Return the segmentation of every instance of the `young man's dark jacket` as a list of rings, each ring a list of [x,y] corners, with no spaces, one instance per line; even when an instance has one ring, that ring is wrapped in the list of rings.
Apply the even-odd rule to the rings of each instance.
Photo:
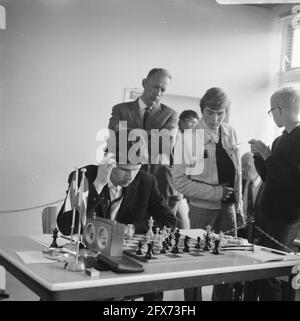
[[[147,232],[148,228],[148,220],[151,215],[154,220],[154,225],[163,228],[164,225],[171,227],[175,226],[176,219],[168,207],[163,196],[159,192],[156,181],[154,176],[142,170],[140,170],[133,181],[129,186],[123,188],[123,198],[115,220],[121,223],[135,225],[135,232],[143,234]],[[92,217],[95,212],[97,216],[109,218],[107,211],[108,203],[108,187],[106,184],[99,195],[96,191],[93,183],[97,175],[98,166],[94,165],[84,166],[87,170],[85,174],[89,183],[89,192],[87,210],[87,216]],[[59,229],[63,234],[67,235],[71,234],[72,210],[64,213],[65,201],[57,217],[57,224]],[[75,229],[76,232],[78,228],[78,212],[76,212]],[[68,182],[70,186],[74,171],[69,176]],[[79,187],[81,175],[79,170],[78,186]]]

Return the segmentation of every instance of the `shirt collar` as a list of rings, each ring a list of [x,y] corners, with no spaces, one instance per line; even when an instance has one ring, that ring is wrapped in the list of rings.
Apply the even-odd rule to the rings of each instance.
[[[110,179],[108,181],[108,187],[109,189],[113,188],[114,189],[118,192],[120,191],[122,187],[118,185],[117,186],[112,183]]]
[[[146,109],[147,106],[146,105],[142,100],[141,97],[139,97],[138,102],[139,106],[139,110],[142,111],[145,109]]]
[[[201,121],[200,119],[202,125],[205,130],[206,134],[207,132],[207,138],[209,138],[205,141],[209,141],[207,140],[211,139],[216,143],[218,143],[219,139],[219,130],[215,131],[212,131],[206,124],[203,118],[201,118]]]
[[[259,175],[257,175],[255,179],[252,181],[253,187],[255,187],[255,188],[259,186],[261,182],[261,179]]]

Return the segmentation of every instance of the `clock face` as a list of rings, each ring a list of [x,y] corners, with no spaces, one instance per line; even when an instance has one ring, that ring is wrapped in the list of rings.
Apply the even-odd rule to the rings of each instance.
[[[108,230],[104,227],[100,227],[97,232],[97,243],[100,250],[104,250],[107,247],[109,240]]]
[[[95,240],[96,236],[96,230],[94,224],[90,223],[89,222],[86,226],[86,230],[85,237],[87,243],[89,244],[93,244]]]

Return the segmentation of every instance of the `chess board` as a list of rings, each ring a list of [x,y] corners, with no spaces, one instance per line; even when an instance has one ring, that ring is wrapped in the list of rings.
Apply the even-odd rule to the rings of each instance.
[[[151,259],[147,259],[145,256],[147,252],[147,247],[145,235],[136,234],[130,239],[125,239],[123,249],[124,254],[139,260],[143,262],[150,263],[159,263],[166,262],[170,261],[174,259],[183,260],[188,260],[199,259],[200,257],[217,256],[212,253],[212,249],[209,251],[205,251],[202,249],[196,249],[195,246],[197,242],[195,239],[191,238],[189,241],[189,246],[190,252],[184,252],[184,241],[185,235],[181,235],[178,243],[179,253],[175,254],[171,252],[173,246],[171,246],[169,246],[169,250],[167,250],[165,254],[160,253],[161,245],[156,241],[153,249],[154,251],[153,257]],[[137,256],[138,245],[139,241],[143,241],[142,254]],[[175,243],[174,238],[171,243],[174,245]],[[223,256],[223,253],[219,254]]]

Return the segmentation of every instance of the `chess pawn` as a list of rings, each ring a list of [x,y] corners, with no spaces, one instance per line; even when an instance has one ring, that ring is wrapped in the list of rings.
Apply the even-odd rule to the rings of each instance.
[[[190,237],[188,236],[186,236],[184,240],[184,247],[183,252],[190,252],[189,243]]]
[[[220,254],[219,243],[220,245],[220,241],[221,240],[217,239],[215,241],[214,247],[215,246],[213,250],[213,254],[217,255]]]
[[[139,241],[138,246],[138,250],[136,252],[137,255],[142,255],[142,243],[143,242]]]
[[[58,229],[55,227],[53,230],[53,234],[52,236],[53,240],[50,246],[50,248],[58,248],[57,240],[58,236]]]
[[[160,236],[159,232],[160,230],[158,226],[155,230],[156,232],[154,236],[155,243],[156,241],[157,243],[160,242]]]
[[[224,235],[222,231],[220,231],[219,236],[220,244],[221,248],[223,246],[225,246],[226,242]]]
[[[161,254],[166,254],[167,253],[166,250],[166,245],[167,245],[166,241],[163,241],[162,244],[162,249],[160,251]]]
[[[197,237],[197,243],[195,244],[195,248],[198,249],[202,248],[201,247],[201,243],[200,245],[201,239],[201,237]]]
[[[153,257],[153,251],[152,253],[153,249],[153,244],[151,243],[147,243],[147,248],[148,246],[147,252],[145,256],[146,259],[152,259]]]

